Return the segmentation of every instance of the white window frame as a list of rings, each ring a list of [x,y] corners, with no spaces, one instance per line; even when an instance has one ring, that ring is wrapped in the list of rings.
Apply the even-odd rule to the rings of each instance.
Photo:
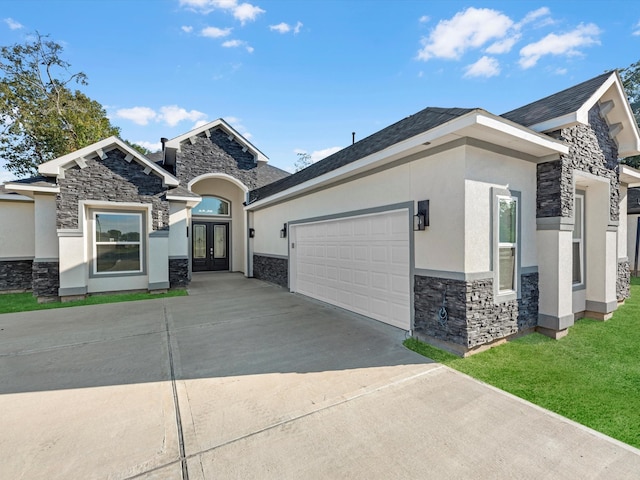
[[[576,242],[579,246],[580,268],[580,275],[581,277],[579,282],[573,282],[573,278],[572,279],[572,285],[574,289],[578,290],[585,287],[585,268],[586,264],[585,259],[585,193],[581,191],[576,191],[574,198],[574,226],[572,236],[572,262],[573,260],[573,249]],[[579,225],[582,227],[578,238],[574,237],[576,230],[576,204],[579,199],[581,202],[581,212]],[[573,277],[573,263],[572,265],[572,277]]]
[[[122,211],[114,210],[110,211],[100,210],[96,210],[92,212],[93,228],[93,240],[92,244],[93,256],[92,276],[122,276],[143,274],[145,265],[144,260],[144,241],[145,235],[143,217],[146,213],[138,211]],[[140,239],[136,242],[126,241],[110,242],[98,241],[97,234],[98,224],[97,215],[121,215],[134,216],[138,218],[138,223],[140,235]],[[140,268],[137,270],[131,270],[112,272],[102,272],[98,271],[97,259],[98,249],[100,245],[139,245],[139,262]]]
[[[494,303],[501,303],[518,299],[521,293],[520,285],[521,267],[521,196],[520,192],[497,188],[492,188],[493,206],[493,258],[492,263],[494,276],[493,277]],[[500,242],[500,202],[504,200],[515,202],[515,242]],[[500,289],[500,248],[514,248],[514,270],[512,282],[513,288],[506,290]]]

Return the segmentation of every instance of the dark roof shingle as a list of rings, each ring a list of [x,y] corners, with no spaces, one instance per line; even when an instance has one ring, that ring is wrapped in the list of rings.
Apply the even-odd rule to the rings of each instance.
[[[608,72],[594,78],[521,107],[503,114],[500,116],[506,119],[527,127],[577,111],[598,89],[615,72]]]
[[[381,130],[292,175],[261,187],[250,192],[250,203],[270,196],[310,180],[389,147],[397,143],[408,139],[477,109],[451,108],[437,108],[429,107]]]
[[[259,188],[287,177],[291,175],[290,173],[286,171],[268,164],[263,165],[258,167],[256,171],[257,177],[257,188]]]

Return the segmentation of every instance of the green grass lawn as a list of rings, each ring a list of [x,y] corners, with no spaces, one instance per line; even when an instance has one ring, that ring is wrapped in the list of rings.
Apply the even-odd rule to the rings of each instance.
[[[145,292],[137,293],[130,293],[103,295],[95,295],[87,297],[86,299],[62,303],[63,302],[38,303],[36,298],[30,292],[11,294],[4,294],[0,295],[0,313],[10,313],[68,307],[132,301],[180,296],[187,295],[187,291],[183,289],[176,289],[160,294],[153,294]]]
[[[407,347],[432,359],[631,445],[640,449],[640,279],[633,278],[631,288],[632,296],[615,313],[612,319],[606,322],[583,319],[576,322],[567,336],[559,340],[553,340],[538,334],[532,334],[464,359],[412,339],[405,341]]]

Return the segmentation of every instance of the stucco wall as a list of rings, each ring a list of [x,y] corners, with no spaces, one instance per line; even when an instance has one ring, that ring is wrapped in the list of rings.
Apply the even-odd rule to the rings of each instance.
[[[34,203],[30,201],[10,201],[0,200],[0,260],[15,258],[13,259],[33,258],[35,254],[35,238]]]
[[[278,234],[286,222],[342,213],[412,201],[430,200],[430,225],[425,231],[414,234],[416,268],[462,272],[464,267],[464,158],[464,147],[459,147],[439,154],[427,157],[342,184],[300,197],[266,208],[255,211],[253,223],[256,232],[253,241],[253,252],[257,254],[288,255],[288,242]]]
[[[487,272],[492,270],[492,228],[493,206],[492,187],[520,192],[520,219],[521,233],[520,244],[521,266],[537,266],[536,234],[536,164],[474,147],[467,147],[467,155],[465,175],[465,272]]]

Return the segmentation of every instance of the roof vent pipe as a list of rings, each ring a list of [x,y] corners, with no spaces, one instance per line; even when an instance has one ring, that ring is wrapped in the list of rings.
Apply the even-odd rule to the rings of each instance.
[[[352,146],[355,142],[355,136],[356,132],[352,132]]]
[[[162,137],[160,140],[162,147],[162,151],[166,150],[165,149],[165,145],[167,141],[168,143],[168,138]]]

